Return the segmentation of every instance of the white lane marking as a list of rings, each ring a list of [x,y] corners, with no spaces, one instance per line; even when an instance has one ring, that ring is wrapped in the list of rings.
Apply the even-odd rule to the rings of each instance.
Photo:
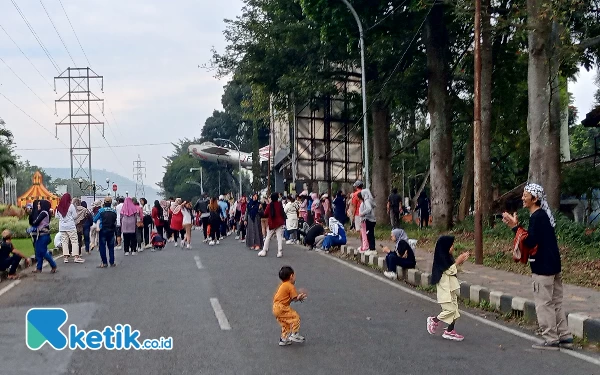
[[[210,298],[210,300],[211,304],[219,323],[221,330],[231,330],[231,327],[225,314],[217,298]]]
[[[199,256],[194,256],[195,261],[198,269],[203,269],[203,265],[202,264]]]
[[[21,282],[21,280],[16,280],[12,282],[12,283],[1,289],[0,290],[0,296],[4,294],[13,288]]]
[[[376,275],[369,271],[358,266],[353,265],[345,261],[326,254],[317,252],[317,254],[344,265],[352,269],[396,288],[421,299],[437,304],[436,300],[390,280],[378,275]],[[537,343],[541,342],[541,340],[528,334],[505,326],[500,324],[480,317],[464,311],[460,310],[461,314],[477,321],[518,337]],[[600,366],[600,359],[597,357],[593,357],[577,351],[567,349],[563,350],[561,348],[560,352],[590,363]]]

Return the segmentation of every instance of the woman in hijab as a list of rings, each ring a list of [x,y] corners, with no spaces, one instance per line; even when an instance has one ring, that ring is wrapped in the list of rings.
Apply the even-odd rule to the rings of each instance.
[[[298,239],[298,217],[299,205],[295,199],[291,195],[287,197],[287,201],[284,207],[284,211],[286,215],[286,229],[290,235],[290,239],[285,243],[290,244],[295,244]]]
[[[360,202],[359,211],[359,215],[362,220],[361,227],[361,234],[363,246],[360,251],[366,255],[378,255],[375,246],[375,234],[374,232],[376,223],[375,212],[375,204],[374,199],[369,189],[362,189],[357,196]]]
[[[132,255],[136,255],[137,249],[137,239],[136,235],[137,229],[137,222],[141,220],[138,207],[134,205],[131,197],[127,197],[122,207],[120,216],[121,226],[121,231],[123,236],[124,250],[125,256]]]
[[[435,334],[441,320],[448,325],[442,337],[449,340],[457,341],[461,341],[465,338],[454,331],[456,320],[460,317],[457,299],[460,286],[457,276],[457,266],[463,263],[470,257],[468,252],[464,253],[459,256],[455,260],[453,256],[454,246],[454,236],[441,236],[436,243],[431,275],[431,285],[435,285],[437,290],[437,302],[440,304],[442,311],[436,318],[432,316],[427,318],[427,331],[431,334]]]
[[[347,221],[346,210],[346,205],[345,198],[342,191],[338,191],[338,192],[333,202],[333,215],[339,222],[343,224]]]
[[[264,241],[263,250],[258,253],[258,257],[265,257],[269,249],[269,243],[271,238],[276,234],[277,240],[277,246],[278,250],[277,257],[282,258],[283,240],[283,229],[285,225],[285,215],[283,206],[279,199],[279,193],[273,193],[271,196],[271,200],[264,212],[266,218],[268,222],[268,231]]]
[[[313,217],[315,221],[319,219],[323,218],[323,206],[319,198],[317,193],[313,193],[311,194],[312,202],[310,210],[313,213]]]
[[[98,246],[99,236],[99,223],[92,224],[90,228],[90,250],[92,250]],[[94,217],[98,212],[102,206],[103,202],[100,198],[93,203],[92,210],[92,217]]]
[[[347,242],[346,233],[344,229],[343,224],[333,217],[330,217],[328,222],[330,231],[324,238],[322,246],[324,250],[328,251],[331,247],[345,245]]]
[[[182,198],[177,198],[171,205],[171,221],[170,226],[172,234],[173,234],[174,246],[177,247],[179,238],[181,237],[181,242],[180,244],[183,249],[185,240],[184,241],[185,231],[183,225],[183,214],[182,210],[183,206],[186,202],[182,202]]]
[[[56,216],[59,221],[59,229],[62,247],[63,251],[64,263],[68,263],[69,255],[69,240],[72,246],[72,251],[75,256],[74,263],[84,263],[85,261],[80,255],[76,224],[77,215],[77,211],[75,207],[72,203],[72,199],[70,193],[65,193],[61,198],[56,210]]]
[[[239,200],[235,206],[235,214],[234,216],[237,227],[237,232],[236,239],[238,239],[242,242],[246,242],[246,228],[244,222],[244,218],[246,214],[248,204],[246,200],[246,196],[242,194],[242,196]]]
[[[261,226],[261,218],[259,214],[260,204],[258,194],[254,193],[247,204],[245,219],[246,229],[246,244],[250,249],[255,250],[260,250],[263,244],[263,238]]]
[[[172,240],[171,235],[172,237],[169,220],[170,216],[170,201],[166,200],[162,200],[161,199],[160,204],[163,210],[163,226],[165,234],[163,237],[169,242],[173,241]]]
[[[413,269],[416,265],[416,261],[414,253],[408,242],[409,239],[404,229],[396,228],[391,231],[391,240],[395,242],[395,247],[393,251],[387,247],[383,247],[383,251],[387,254],[386,259],[387,271],[383,273],[387,278],[396,279],[397,277],[396,270],[398,266],[404,269]]]
[[[49,201],[45,200],[39,200],[34,202],[31,213],[38,216],[30,220],[30,224],[37,229],[34,239],[34,245],[37,262],[36,270],[32,271],[34,273],[41,273],[42,271],[44,258],[51,265],[51,273],[57,273],[57,266],[53,258],[51,253],[49,253],[47,248],[51,241],[50,234],[50,213],[51,205]]]
[[[82,202],[80,198],[74,198],[72,202],[76,209],[77,213],[77,217],[75,221],[80,252],[85,243],[86,252],[89,254],[90,250],[89,233],[90,222],[93,218],[90,212],[86,207],[82,205],[86,202]],[[87,226],[87,236],[84,232],[84,226]]]

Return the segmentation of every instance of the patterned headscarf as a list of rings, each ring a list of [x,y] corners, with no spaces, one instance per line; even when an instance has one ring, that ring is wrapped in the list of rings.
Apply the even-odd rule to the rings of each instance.
[[[530,183],[525,186],[524,190],[529,193],[533,196],[540,200],[541,204],[541,208],[545,211],[549,218],[551,223],[552,227],[555,227],[555,220],[548,204],[546,195],[542,186],[538,184]]]

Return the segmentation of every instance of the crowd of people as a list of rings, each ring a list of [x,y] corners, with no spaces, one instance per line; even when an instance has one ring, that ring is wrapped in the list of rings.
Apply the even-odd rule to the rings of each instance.
[[[374,196],[357,180],[348,198],[340,190],[332,201],[327,194],[320,195],[304,191],[296,196],[274,193],[265,200],[254,194],[248,199],[242,195],[236,202],[232,194],[211,198],[205,195],[194,204],[180,198],[158,201],[151,207],[145,198],[119,198],[115,201],[109,196],[95,202],[90,210],[79,198],[72,199],[68,193],[62,196],[55,212],[60,227],[54,243],[62,248],[64,262],[85,263],[82,253],[98,247],[101,260],[99,268],[116,267],[114,250],[123,248],[125,257],[147,249],[160,250],[169,242],[175,247],[192,248],[192,229],[202,228],[205,242],[210,246],[219,245],[223,238],[231,235],[262,257],[267,256],[271,239],[275,236],[277,241],[277,257],[283,257],[283,244],[305,244],[310,250],[325,251],[347,243],[345,223],[361,233],[362,245],[358,251],[367,255],[376,254],[374,230],[376,223]],[[533,277],[534,303],[544,342],[533,346],[538,349],[557,350],[562,347],[572,348],[573,341],[562,306],[561,260],[554,228],[555,222],[542,186],[529,183],[523,190],[523,206],[530,211],[529,227],[525,230],[519,223],[516,214],[503,213],[503,220],[516,234],[513,256],[515,260],[530,264]],[[447,325],[442,336],[448,340],[461,341],[465,338],[454,330],[459,316],[457,266],[468,260],[469,252],[454,258],[454,237],[441,235],[436,244],[431,275],[431,284],[437,287],[437,299],[443,312],[427,319],[427,332],[435,334],[440,323]],[[299,333],[299,315],[289,307],[289,302],[305,300],[306,293],[296,293],[294,269],[284,267],[280,272],[282,284],[274,298],[273,312],[282,326],[281,346],[305,340]],[[406,232],[399,227],[399,215],[404,209],[394,190],[388,200],[387,208],[392,225],[391,238],[395,248],[381,247],[386,256],[387,270],[385,276],[395,279],[397,267],[414,268],[416,264],[415,255]],[[34,201],[30,211],[28,231],[33,237],[37,264],[34,273],[41,273],[44,259],[48,262],[52,273],[57,272],[57,264],[49,253],[51,206],[48,200]],[[0,248],[0,270],[8,270],[10,280],[18,277],[16,270],[24,255],[12,245],[12,232],[3,230]],[[421,195],[416,209],[421,209],[421,225],[428,225],[430,204],[426,195]]]

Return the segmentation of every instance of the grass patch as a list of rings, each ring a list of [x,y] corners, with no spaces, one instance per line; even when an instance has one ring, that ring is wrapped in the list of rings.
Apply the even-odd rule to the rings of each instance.
[[[12,241],[15,248],[23,253],[24,255],[29,256],[33,256],[35,252],[31,238],[24,238],[20,239],[13,239]],[[52,240],[50,244],[49,243],[49,248],[54,248],[54,238],[55,234],[51,234],[51,238]]]

